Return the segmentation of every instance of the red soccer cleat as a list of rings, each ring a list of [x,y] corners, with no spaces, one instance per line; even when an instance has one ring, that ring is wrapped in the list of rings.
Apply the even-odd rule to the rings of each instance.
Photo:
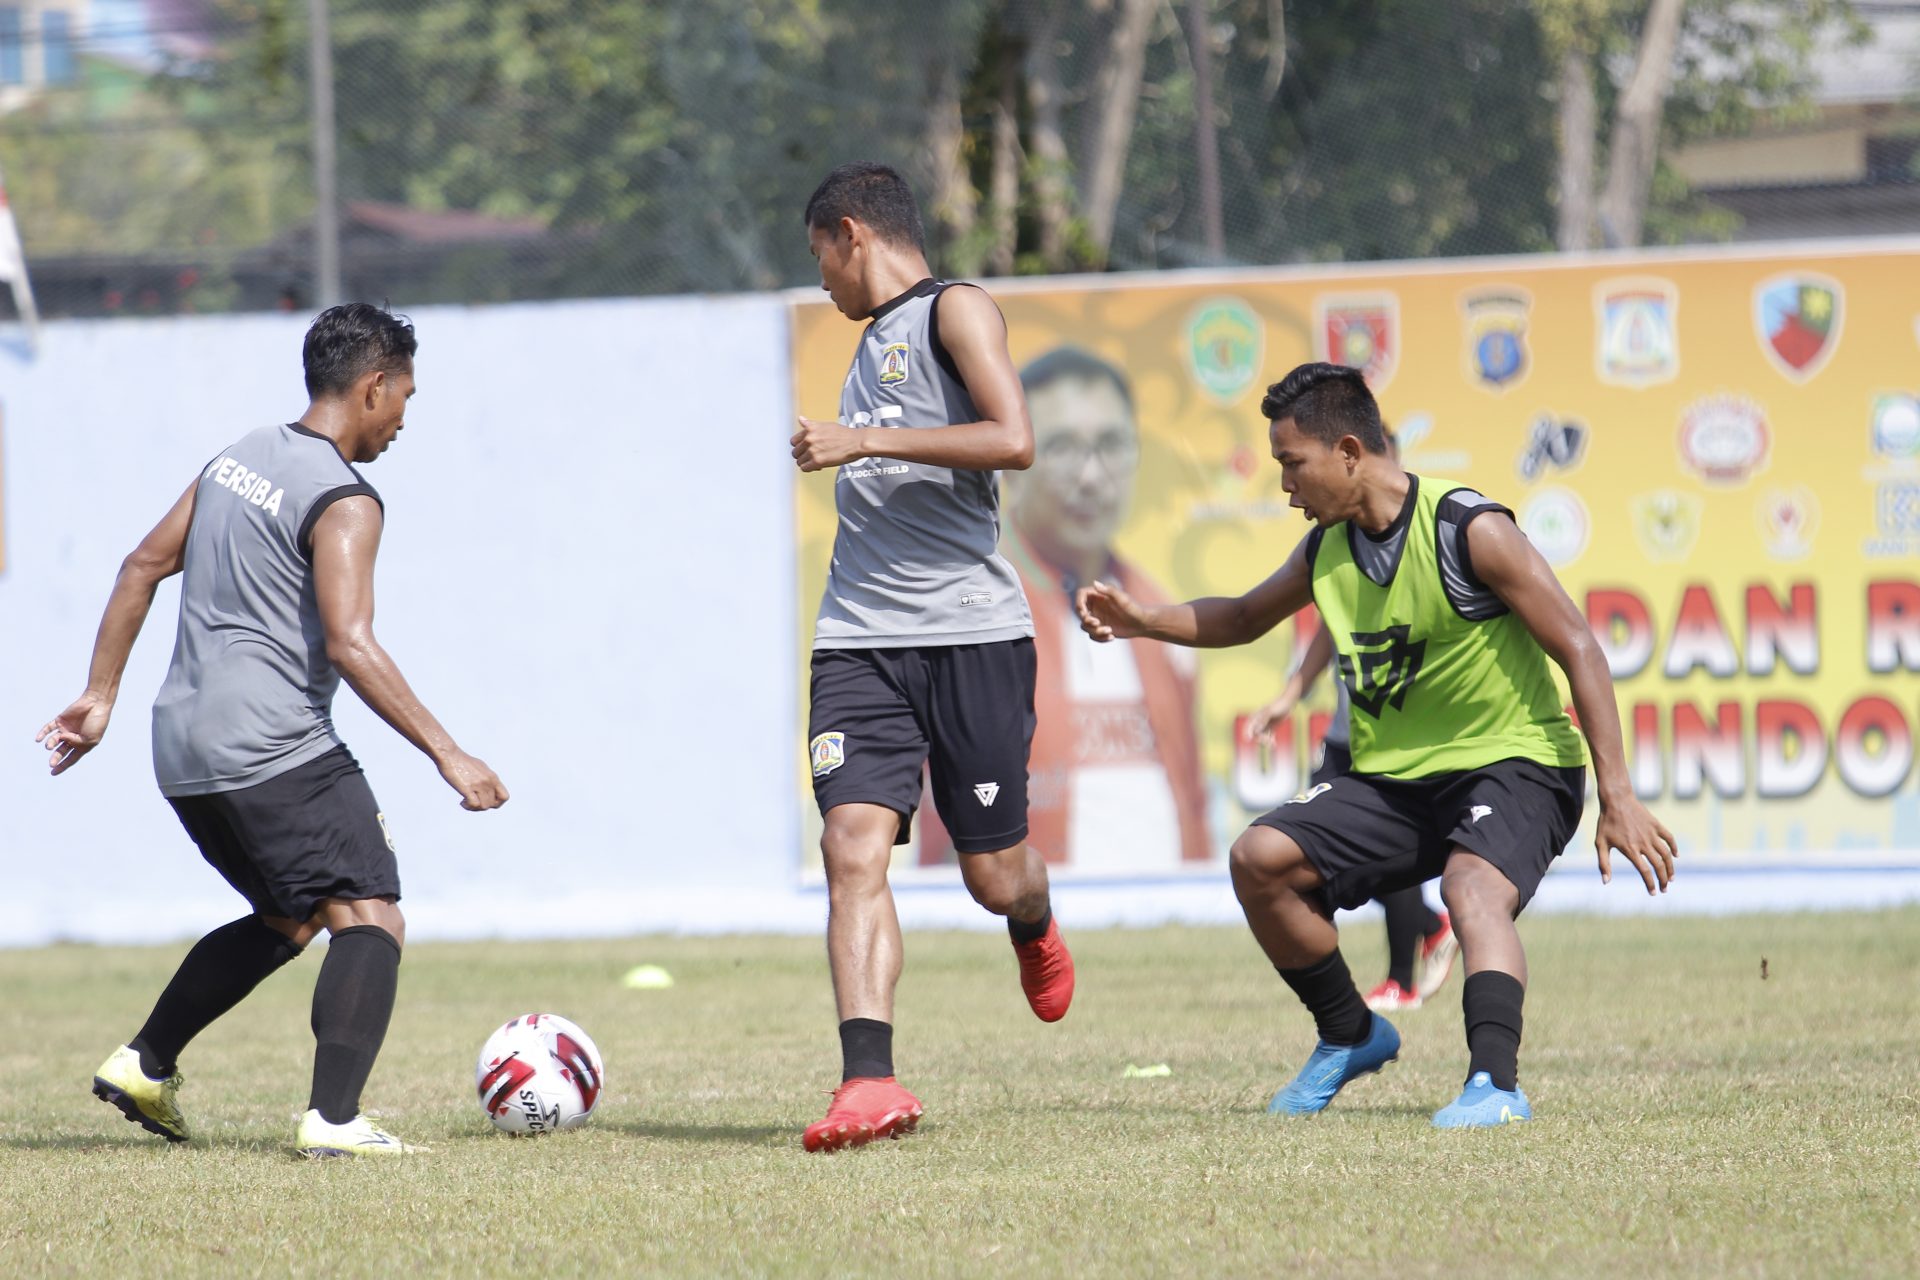
[[[1409,991],[1392,978],[1384,980],[1364,997],[1365,1005],[1375,1013],[1388,1013],[1416,1009],[1424,1002],[1417,990]]]
[[[803,1147],[807,1152],[832,1151],[861,1145],[879,1138],[897,1138],[913,1131],[924,1111],[919,1100],[890,1077],[857,1077],[843,1082],[834,1092],[826,1116],[803,1131]]]
[[[1416,993],[1422,999],[1431,997],[1446,983],[1459,951],[1459,942],[1451,927],[1450,916],[1445,912],[1438,912],[1439,927],[1421,940],[1417,957],[1416,975]]]
[[[1035,1015],[1046,1023],[1057,1022],[1067,1014],[1074,992],[1075,978],[1072,958],[1062,938],[1056,921],[1050,919],[1047,931],[1039,940],[1014,946],[1019,963],[1022,988]]]

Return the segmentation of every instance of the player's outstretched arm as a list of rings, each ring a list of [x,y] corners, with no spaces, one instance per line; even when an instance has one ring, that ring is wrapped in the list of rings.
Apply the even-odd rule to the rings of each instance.
[[[324,628],[328,658],[347,682],[373,711],[433,760],[445,780],[460,794],[463,808],[476,811],[497,808],[509,799],[507,789],[484,762],[462,751],[418,698],[373,633],[373,571],[383,524],[382,510],[372,497],[354,495],[331,504],[312,528],[312,550],[317,604]]]
[[[82,695],[40,729],[35,738],[47,747],[51,772],[57,775],[76,764],[100,742],[106,730],[129,655],[148,614],[158,583],[181,570],[199,477],[122,563],[96,636],[87,685]]]
[[[1330,631],[1323,625],[1315,632],[1298,664],[1288,678],[1280,694],[1254,714],[1248,726],[1250,736],[1257,739],[1269,734],[1275,725],[1287,716],[1310,691],[1331,662],[1333,647]]]
[[[1019,378],[1008,353],[1006,323],[990,296],[975,286],[953,286],[937,299],[940,338],[982,419],[958,425],[922,427],[909,431],[886,428],[852,428],[802,417],[790,442],[794,458],[801,471],[817,471],[873,455],[966,470],[1026,470],[1033,462],[1034,438]]]
[[[1603,881],[1611,881],[1611,851],[1620,851],[1641,875],[1649,894],[1665,891],[1674,874],[1676,850],[1672,835],[1634,795],[1624,757],[1623,738],[1610,672],[1591,629],[1548,565],[1510,519],[1492,513],[1468,525],[1468,549],[1474,572],[1516,615],[1567,676],[1574,706],[1592,754],[1601,809],[1596,831],[1596,855]]]
[[[1274,574],[1242,596],[1202,598],[1176,604],[1149,606],[1139,603],[1115,583],[1097,582],[1075,592],[1075,607],[1084,632],[1097,641],[1143,637],[1193,647],[1229,647],[1246,644],[1266,634],[1286,618],[1311,602],[1311,571],[1304,540]]]

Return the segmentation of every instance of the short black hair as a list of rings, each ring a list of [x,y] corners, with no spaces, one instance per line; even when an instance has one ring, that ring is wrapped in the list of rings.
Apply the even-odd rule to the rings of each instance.
[[[1387,433],[1376,401],[1359,369],[1325,362],[1301,364],[1268,388],[1260,409],[1269,422],[1291,417],[1303,433],[1330,446],[1348,434],[1355,437],[1367,453],[1386,454],[1388,449]]]
[[[910,187],[898,172],[885,164],[862,161],[845,163],[833,169],[814,191],[806,204],[805,221],[808,228],[836,231],[842,218],[851,217],[868,225],[883,239],[895,245],[924,252],[925,236],[920,210]]]
[[[309,397],[341,394],[349,389],[359,378],[376,369],[395,374],[409,368],[418,346],[411,322],[371,303],[345,303],[325,310],[311,323],[302,346],[305,382]]]
[[[1022,367],[1019,376],[1024,392],[1029,396],[1055,382],[1069,379],[1110,384],[1121,397],[1131,417],[1135,411],[1133,395],[1125,374],[1114,364],[1080,347],[1064,344],[1047,352]]]

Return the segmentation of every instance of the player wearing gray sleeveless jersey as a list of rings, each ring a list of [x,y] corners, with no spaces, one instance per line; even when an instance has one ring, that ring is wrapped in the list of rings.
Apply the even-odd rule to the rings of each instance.
[[[326,437],[298,423],[257,429],[207,464],[195,490],[194,517],[188,533],[177,637],[172,662],[153,709],[153,757],[159,788],[167,796],[189,796],[236,789],[269,780],[342,745],[329,715],[340,674],[315,639],[325,633],[312,583],[309,540],[313,526],[332,503],[351,496],[379,497]]]
[[[350,303],[323,313],[307,332],[303,353],[310,404],[298,423],[255,431],[220,452],[122,565],[95,642],[86,693],[40,730],[56,776],[80,761],[102,740],[127,660],[161,579],[184,573],[175,655],[153,713],[153,757],[160,787],[205,858],[250,903],[251,912],[203,937],[182,962],[138,1034],[108,1057],[94,1076],[93,1092],[149,1131],[179,1143],[190,1136],[178,1103],[178,1057],[185,1045],[325,929],[333,938],[314,989],[312,1023],[317,1042],[309,1107],[297,1126],[295,1149],[307,1156],[401,1154],[414,1150],[361,1115],[359,1101],[392,1012],[404,928],[393,842],[366,780],[333,729],[330,702],[343,675],[374,711],[433,758],[468,810],[495,809],[508,795],[491,768],[464,752],[420,703],[372,633],[372,577],[384,510],[350,463],[373,461],[395,440],[414,388],[412,326],[376,307]]]
[[[912,1130],[922,1107],[893,1077],[892,1016],[902,943],[886,877],[892,846],[906,841],[926,771],[936,806],[959,851],[962,877],[977,902],[1007,919],[1029,1005],[1046,1022],[1065,1016],[1073,992],[1073,964],[1052,917],[1044,861],[1027,846],[1027,762],[1034,726],[1035,659],[1031,616],[1014,570],[999,554],[998,470],[1031,465],[1034,439],[998,309],[982,290],[931,280],[917,206],[900,175],[881,165],[851,164],[830,173],[807,204],[806,225],[825,289],[844,316],[867,322],[842,391],[839,422],[801,418],[789,445],[801,471],[836,468],[837,536],[815,634],[808,737],[830,902],[828,946],[840,1023],[843,1080],[825,1117],[802,1135],[807,1151],[832,1150]]]
[[[999,472],[951,468],[879,455],[841,466],[834,482],[839,525],[814,640],[816,650],[988,643],[1033,636],[1032,618],[1016,574],[999,551]],[[855,353],[841,396],[840,422],[850,427],[888,432],[981,419],[938,334],[938,304],[949,286],[926,279],[876,309]],[[885,435],[871,447],[885,453]]]

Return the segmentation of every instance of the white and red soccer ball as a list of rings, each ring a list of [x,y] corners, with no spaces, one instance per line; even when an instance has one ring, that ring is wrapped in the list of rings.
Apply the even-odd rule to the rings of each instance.
[[[605,1085],[601,1055],[590,1037],[575,1024],[554,1014],[537,1013],[518,1016],[495,1031],[481,1048],[476,1069],[476,1088],[481,1106],[496,1129],[515,1135],[534,1135],[583,1126],[594,1112]]]

